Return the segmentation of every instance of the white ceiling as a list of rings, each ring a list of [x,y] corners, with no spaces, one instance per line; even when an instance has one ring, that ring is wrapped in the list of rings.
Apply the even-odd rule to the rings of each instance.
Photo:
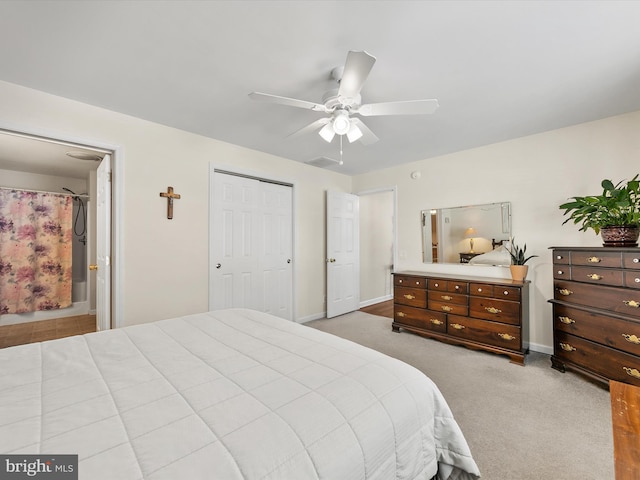
[[[344,64],[348,50],[365,50],[378,58],[361,93],[364,103],[437,98],[441,105],[435,114],[420,116],[367,117],[364,122],[381,140],[370,146],[344,143],[344,165],[330,168],[349,174],[356,174],[532,134],[640,109],[640,1],[139,1],[5,1],[0,2],[0,79],[301,162],[321,156],[339,159],[339,143],[326,144],[316,133],[293,139],[286,136],[322,116],[318,113],[286,106],[251,101],[247,94],[257,91],[321,103],[323,93],[336,85],[329,77],[333,68]]]

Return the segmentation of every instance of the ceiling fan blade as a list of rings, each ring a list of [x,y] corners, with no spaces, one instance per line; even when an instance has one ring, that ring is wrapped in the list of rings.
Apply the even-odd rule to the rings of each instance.
[[[377,59],[364,51],[349,51],[347,57],[341,79],[338,94],[339,97],[350,98],[352,99],[358,96],[376,60]]]
[[[300,129],[294,132],[287,136],[287,138],[295,138],[305,134],[310,133],[318,129],[327,124],[332,120],[328,117],[323,117]]]
[[[248,95],[252,100],[262,101],[307,109],[320,112],[326,112],[326,109],[324,105],[318,104],[313,102],[274,95],[258,92],[253,92]]]
[[[351,122],[359,128],[362,133],[362,137],[358,140],[364,145],[370,145],[378,141],[379,139],[360,119],[356,118],[351,118]]]
[[[404,101],[394,102],[378,103],[361,105],[357,112],[363,116],[400,115],[427,114],[431,114],[435,112],[439,106],[438,99],[429,99],[427,100]]]

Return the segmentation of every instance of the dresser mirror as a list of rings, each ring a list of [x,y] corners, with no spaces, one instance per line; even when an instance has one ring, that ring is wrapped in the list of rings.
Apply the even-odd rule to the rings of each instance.
[[[456,263],[494,265],[508,265],[508,254],[501,242],[508,241],[511,237],[511,202],[499,202],[486,204],[437,209],[421,210],[423,253],[423,263]]]

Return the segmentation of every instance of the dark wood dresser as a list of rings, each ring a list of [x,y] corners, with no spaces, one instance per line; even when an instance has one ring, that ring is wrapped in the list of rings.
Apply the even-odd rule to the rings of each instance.
[[[553,321],[554,353],[551,359],[553,368],[561,371],[570,370],[583,374],[591,379],[608,385],[609,379],[640,386],[640,248],[594,247],[551,247],[553,252],[554,298],[549,302],[553,304]]]
[[[394,277],[394,320],[391,328],[397,332],[402,329],[427,337],[449,343],[506,355],[515,363],[524,365],[524,357],[528,350],[528,286],[528,282],[516,282],[509,280],[456,276],[418,272],[395,272]]]

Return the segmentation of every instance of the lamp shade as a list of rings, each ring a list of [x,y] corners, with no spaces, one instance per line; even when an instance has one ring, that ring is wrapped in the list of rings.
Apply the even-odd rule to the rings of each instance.
[[[479,236],[477,234],[476,228],[470,227],[466,229],[464,233],[464,238],[471,238]]]
[[[319,134],[326,142],[330,143],[334,137],[335,133],[331,123],[327,123],[319,132]]]

